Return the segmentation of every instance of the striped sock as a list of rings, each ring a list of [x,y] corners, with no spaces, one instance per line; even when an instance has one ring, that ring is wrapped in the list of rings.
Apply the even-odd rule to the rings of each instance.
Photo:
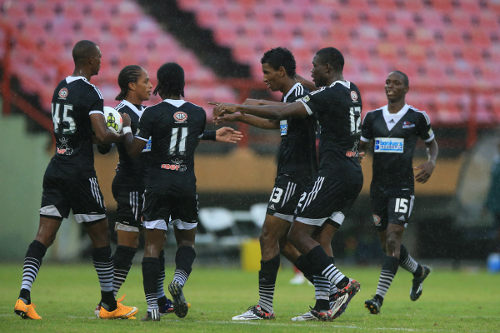
[[[178,283],[182,286],[184,286],[187,280],[188,280],[189,274],[184,271],[185,270],[180,269],[176,269],[174,273],[173,282],[177,282]]]
[[[401,244],[400,250],[400,254],[399,265],[404,269],[414,274],[415,274],[419,265],[417,261],[413,258],[411,256],[403,244]]]
[[[99,248],[93,248],[92,253],[93,263],[98,276],[101,292],[101,303],[107,311],[113,311],[116,307],[116,303],[113,292],[113,283],[114,271],[113,262],[111,258],[111,250],[110,246]]]
[[[192,270],[192,266],[196,255],[194,248],[191,246],[181,246],[177,249],[175,258],[176,268],[174,274],[173,281],[178,283],[182,286],[184,286],[189,277]]]
[[[22,280],[21,289],[19,297],[23,299],[27,305],[31,303],[30,292],[33,284],[36,278],[41,265],[44,256],[47,248],[40,241],[34,240],[29,246],[24,260]]]
[[[313,276],[315,291],[315,300],[316,298],[315,310],[324,310],[329,309],[329,303],[330,287],[331,283],[326,277],[322,276],[315,275]]]
[[[342,282],[345,282],[346,277],[342,272],[338,270],[334,264],[329,264],[322,272],[323,275],[330,280],[330,282],[340,288],[345,287],[342,285],[338,285]]]
[[[399,259],[395,257],[385,256],[377,287],[376,294],[383,298],[384,298],[393,280],[393,279],[397,272]]]
[[[147,305],[147,311],[152,313],[152,310],[158,309],[157,287],[159,272],[160,274],[160,263],[158,258],[150,257],[144,257],[142,262],[143,284]]]
[[[126,279],[132,265],[132,260],[136,252],[136,248],[118,245],[116,249],[115,254],[113,258],[114,266],[114,270],[113,287],[114,295],[116,296],[119,290]]]
[[[273,258],[267,261],[261,261],[261,268],[259,272],[259,299],[258,303],[264,311],[271,313],[273,312],[273,303],[276,279],[280,263],[280,255],[278,255]]]

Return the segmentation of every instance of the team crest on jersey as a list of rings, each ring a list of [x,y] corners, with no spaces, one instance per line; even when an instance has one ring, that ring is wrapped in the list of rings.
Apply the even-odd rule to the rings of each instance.
[[[185,122],[188,118],[188,116],[185,112],[179,111],[175,113],[174,113],[173,117],[175,121],[175,123],[181,123]]]
[[[358,97],[359,99],[357,92],[355,91],[351,91],[350,93],[352,101],[354,102],[358,101]]]
[[[65,88],[60,89],[58,93],[59,100],[60,99],[66,99],[68,95],[68,89],[64,87]]]
[[[404,121],[402,125],[403,130],[404,129],[408,128],[412,128],[415,127],[415,124],[408,121]]]

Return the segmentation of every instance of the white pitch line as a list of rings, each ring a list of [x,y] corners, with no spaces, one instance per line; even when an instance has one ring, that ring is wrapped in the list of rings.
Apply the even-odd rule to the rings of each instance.
[[[452,333],[455,332],[459,333],[463,331],[446,329],[427,329],[423,328],[413,329],[414,328],[380,327],[371,328],[352,325],[339,325],[335,324],[319,326],[310,326],[305,323],[280,323],[274,322],[252,321],[217,321],[191,320],[192,323],[200,323],[229,325],[246,325],[255,326],[278,327],[290,327],[294,326],[299,327],[314,327],[315,330],[333,327],[333,328],[354,329],[365,329],[383,331],[419,332],[448,332]],[[97,320],[98,318],[94,316],[80,316],[68,315],[67,319],[78,319]],[[491,331],[483,330],[479,330],[475,329],[470,332],[483,333],[488,333]],[[9,317],[14,315],[12,314],[4,313],[0,313],[0,317]],[[183,319],[167,319],[167,321],[181,322],[186,320]]]

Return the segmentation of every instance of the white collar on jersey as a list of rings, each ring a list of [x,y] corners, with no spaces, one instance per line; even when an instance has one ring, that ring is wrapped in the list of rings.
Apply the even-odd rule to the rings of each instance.
[[[296,88],[296,87],[300,85],[300,83],[298,82],[296,83],[295,83],[292,87],[286,94],[283,98],[283,101],[286,101],[287,99]]]
[[[336,83],[340,83],[341,84],[347,88],[350,89],[350,81],[342,80],[336,80],[338,81],[334,81],[329,87],[333,87]]]
[[[383,116],[386,123],[388,129],[391,130],[395,125],[408,111],[410,107],[407,103],[396,113],[390,113],[388,109],[388,105],[383,106],[382,109]]]
[[[177,107],[178,108],[183,105],[183,104],[187,102],[184,100],[165,99],[164,98],[164,102],[166,102]]]
[[[142,105],[140,110],[132,103],[126,100],[122,100],[121,103],[127,106],[136,113],[139,117],[139,119],[142,115],[144,111],[144,107]]]
[[[67,76],[66,79],[66,81],[68,84],[80,79],[84,80],[84,81],[88,82],[86,78],[82,76]]]

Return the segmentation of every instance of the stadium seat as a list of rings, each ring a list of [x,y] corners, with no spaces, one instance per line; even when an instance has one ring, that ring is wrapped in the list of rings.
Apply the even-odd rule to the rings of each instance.
[[[253,204],[250,208],[250,215],[253,222],[259,229],[261,229],[264,223],[265,217],[266,217],[267,207],[268,203],[255,203],[257,204]]]

